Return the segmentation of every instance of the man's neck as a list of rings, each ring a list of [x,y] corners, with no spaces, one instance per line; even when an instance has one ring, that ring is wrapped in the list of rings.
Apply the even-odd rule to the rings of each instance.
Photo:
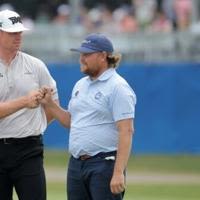
[[[107,69],[108,71],[108,67],[107,66],[103,66],[105,67],[102,67],[101,71],[100,69],[97,75],[96,73],[95,76],[90,76],[91,81],[92,80],[95,80],[99,78]]]
[[[3,50],[0,49],[0,58],[8,67],[12,61],[15,57],[17,53],[17,51],[11,52]]]

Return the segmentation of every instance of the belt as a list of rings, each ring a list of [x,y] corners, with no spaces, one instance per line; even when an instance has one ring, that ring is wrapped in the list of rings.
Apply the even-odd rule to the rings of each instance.
[[[77,159],[83,161],[90,159],[99,157],[100,158],[108,158],[109,159],[110,157],[110,160],[115,160],[115,157],[114,156],[116,155],[116,151],[111,151],[113,152],[101,152],[93,156],[88,155],[86,154],[82,155]]]
[[[92,156],[85,154],[86,155],[82,155],[78,158],[83,161],[84,160],[90,159]]]
[[[0,144],[11,144],[24,143],[32,141],[36,140],[34,141],[42,139],[42,136],[40,135],[37,136],[31,136],[20,138],[0,138]]]

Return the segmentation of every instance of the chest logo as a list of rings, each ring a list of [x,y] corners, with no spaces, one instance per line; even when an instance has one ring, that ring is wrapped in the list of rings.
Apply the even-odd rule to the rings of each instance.
[[[101,92],[97,92],[95,95],[95,99],[97,99],[97,100],[101,98],[102,97],[102,93]]]
[[[28,71],[23,73],[26,75],[31,75],[32,73]]]

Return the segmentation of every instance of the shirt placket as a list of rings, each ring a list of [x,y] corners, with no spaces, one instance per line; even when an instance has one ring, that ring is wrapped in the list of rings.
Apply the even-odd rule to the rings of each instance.
[[[13,79],[11,67],[9,67],[11,66],[7,67],[6,71],[6,75],[7,85],[6,83],[8,91],[10,91],[13,87],[14,86],[13,83]]]

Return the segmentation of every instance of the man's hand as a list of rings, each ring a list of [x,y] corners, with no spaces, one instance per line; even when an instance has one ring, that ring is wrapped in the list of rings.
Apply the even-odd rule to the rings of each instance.
[[[45,87],[43,87],[39,90],[42,96],[42,98],[38,98],[38,102],[42,104],[42,105],[49,106],[53,103],[54,103],[53,98],[52,100],[53,89],[49,87],[43,86]]]
[[[36,91],[32,91],[28,93],[29,94],[24,97],[25,99],[25,104],[27,108],[33,108],[31,109],[38,107],[40,103],[39,101],[43,98],[44,98],[44,94],[43,92],[39,90],[34,90]]]
[[[120,174],[114,173],[110,183],[111,192],[114,194],[117,194],[123,192],[125,189],[125,177],[123,173],[118,173]]]

